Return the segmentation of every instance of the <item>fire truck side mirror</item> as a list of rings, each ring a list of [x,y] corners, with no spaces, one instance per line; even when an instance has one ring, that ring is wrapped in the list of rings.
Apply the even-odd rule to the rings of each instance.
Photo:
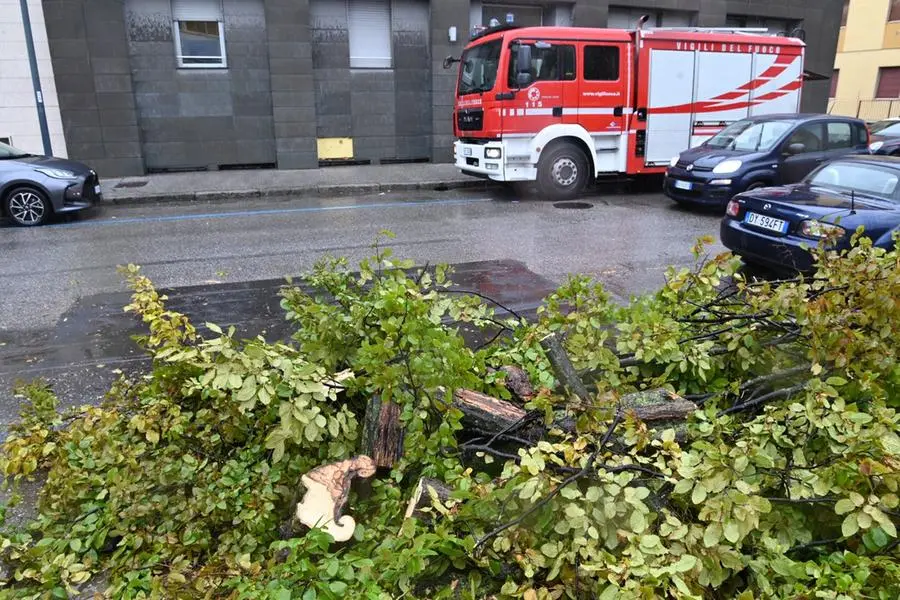
[[[442,65],[444,69],[449,69],[454,63],[461,62],[461,60],[453,57],[452,55],[448,55],[448,56],[444,58]]]
[[[516,57],[516,83],[518,88],[526,87],[532,82],[531,67],[531,46],[527,44],[521,44],[517,46]]]

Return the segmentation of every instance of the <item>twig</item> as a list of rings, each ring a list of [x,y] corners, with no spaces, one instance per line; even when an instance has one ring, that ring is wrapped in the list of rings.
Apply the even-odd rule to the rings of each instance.
[[[510,314],[518,320],[522,322],[523,318],[518,313],[490,297],[475,291],[447,289],[439,289],[438,292],[443,293],[454,294],[473,295],[489,302],[495,305]]]
[[[811,548],[815,547],[828,545],[840,541],[844,538],[837,537],[828,539],[817,540],[795,546],[787,550],[786,553],[792,553],[797,552]]]
[[[587,475],[592,469],[598,455],[602,452],[609,441],[614,431],[622,419],[622,411],[617,411],[613,420],[597,448],[589,457],[584,467],[564,480],[546,496],[532,506],[518,517],[500,526],[483,536],[475,545],[474,550],[475,554],[489,540],[495,537],[504,531],[517,525],[553,500],[565,487]]]
[[[798,392],[802,391],[806,387],[807,383],[805,382],[785,389],[777,390],[750,401],[735,405],[727,409],[721,411],[716,415],[719,417],[749,409],[769,401],[789,397]]]

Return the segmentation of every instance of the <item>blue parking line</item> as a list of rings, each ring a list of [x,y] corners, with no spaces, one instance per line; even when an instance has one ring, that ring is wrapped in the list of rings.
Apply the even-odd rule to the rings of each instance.
[[[327,206],[253,210],[211,213],[160,216],[154,217],[132,217],[120,219],[113,219],[91,220],[59,224],[55,227],[84,227],[147,223],[247,217],[335,211],[369,209],[419,207],[428,205],[443,206],[449,206],[491,202],[493,198],[420,200]]]

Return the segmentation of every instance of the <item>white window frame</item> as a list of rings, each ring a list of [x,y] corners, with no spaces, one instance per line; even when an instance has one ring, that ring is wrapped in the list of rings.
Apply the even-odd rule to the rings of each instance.
[[[352,51],[349,58],[350,62],[350,68],[354,70],[368,70],[375,71],[380,70],[384,71],[389,70],[393,70],[394,66],[393,43],[393,7],[388,1],[388,20],[389,28],[387,33],[388,37],[388,47],[389,56],[385,57],[381,56],[377,57],[354,57]],[[351,30],[352,24],[351,12],[352,10],[351,5],[354,0],[346,0],[345,5],[347,18],[348,36],[348,47],[350,38],[354,37]],[[387,64],[365,65],[358,64],[354,65],[354,58],[361,59],[386,60]]]
[[[224,23],[221,19],[211,19],[207,20],[173,20],[173,37],[175,42],[176,58],[178,68],[187,69],[227,69],[227,57],[225,48]],[[217,22],[218,26],[219,40],[221,56],[189,56],[186,58],[195,59],[221,59],[221,63],[185,63],[182,49],[179,24],[182,22]]]

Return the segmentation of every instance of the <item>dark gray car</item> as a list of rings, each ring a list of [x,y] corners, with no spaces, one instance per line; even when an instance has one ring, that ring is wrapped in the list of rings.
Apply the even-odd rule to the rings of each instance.
[[[35,226],[45,223],[52,214],[70,213],[90,208],[102,199],[99,179],[96,173],[86,165],[70,160],[29,154],[0,142],[0,210],[3,216],[9,217],[15,224],[22,226]]]

